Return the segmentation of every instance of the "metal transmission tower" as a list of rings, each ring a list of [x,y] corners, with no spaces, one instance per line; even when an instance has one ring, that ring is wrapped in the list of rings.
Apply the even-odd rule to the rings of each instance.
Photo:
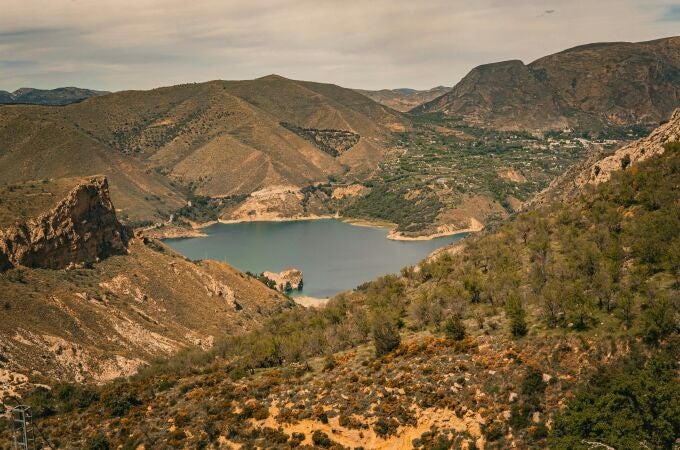
[[[24,405],[19,405],[11,410],[12,420],[13,438],[14,450],[36,450],[34,430],[34,426],[32,414],[30,406]]]

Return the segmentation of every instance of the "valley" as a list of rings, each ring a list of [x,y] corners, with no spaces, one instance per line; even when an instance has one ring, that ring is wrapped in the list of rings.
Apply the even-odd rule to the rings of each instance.
[[[651,448],[671,448],[680,429],[677,391],[678,267],[680,218],[677,206],[680,123],[680,111],[649,137],[612,153],[611,158],[630,161],[609,172],[607,182],[591,177],[568,202],[550,203],[512,217],[493,230],[465,240],[396,275],[385,276],[331,299],[324,308],[292,308],[276,313],[246,334],[225,336],[206,351],[195,349],[151,364],[134,376],[102,385],[65,384],[28,390],[22,400],[32,404],[52,445],[65,448],[108,446],[189,448],[202,447],[349,448],[364,444],[376,448],[510,448],[575,448],[580,442],[599,439],[621,448],[632,448],[641,441]],[[7,435],[7,426],[0,422],[0,436]],[[622,425],[610,428],[610,420]]]
[[[536,89],[546,94],[532,99],[510,90],[516,78],[502,66],[476,68],[451,90],[435,88],[430,94],[441,96],[403,113],[377,102],[383,97],[328,84],[294,80],[275,75],[244,81],[214,81],[173,86],[146,91],[127,91],[95,96],[66,106],[0,105],[0,183],[11,184],[50,178],[87,176],[101,172],[110,179],[112,195],[122,218],[137,227],[172,223],[171,235],[216,221],[272,220],[340,216],[344,218],[390,222],[398,237],[414,238],[470,228],[471,221],[487,224],[508,216],[573,164],[588,157],[599,142],[609,149],[643,136],[669,114],[677,96],[672,83],[676,68],[676,38],[636,44],[611,44],[566,50],[526,66],[509,64],[533,80]],[[645,81],[649,95],[635,93],[635,115],[624,119],[617,111],[628,106],[625,99],[610,89],[595,93],[598,103],[577,97],[561,100],[551,90],[566,92],[553,68],[568,67],[575,73],[597,64],[597,56],[606,51],[610,67],[620,67],[632,81],[657,50],[668,56]],[[455,98],[463,105],[491,108],[497,118],[475,109],[453,109],[443,104]],[[517,100],[542,112],[540,119],[518,109]],[[612,76],[611,68],[597,75],[604,80]],[[508,91],[489,91],[490,86],[507,86]],[[390,208],[377,200],[389,198]],[[538,72],[547,74],[546,80],[536,78]]]
[[[477,66],[451,88],[362,90],[271,75],[249,80],[220,80],[114,92],[73,89],[0,91],[0,447],[12,449],[12,412],[19,403],[32,406],[41,448],[104,450],[117,449],[500,449],[675,448],[680,442],[680,113],[680,37],[635,43],[597,43],[568,49],[525,64],[517,59]]]

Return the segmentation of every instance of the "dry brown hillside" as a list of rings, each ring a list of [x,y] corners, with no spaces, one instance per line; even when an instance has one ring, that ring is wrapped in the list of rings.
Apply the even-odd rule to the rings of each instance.
[[[78,122],[73,123],[61,117],[65,109],[39,106],[0,106],[0,175],[0,183],[10,187],[14,184],[50,178],[81,177],[97,173],[106,175],[111,185],[112,197],[122,217],[129,216],[134,219],[152,217],[159,211],[166,212],[177,208],[184,204],[183,194],[175,188],[162,176],[146,168],[142,162],[113,150],[81,129]]]
[[[0,182],[13,183],[48,177],[80,176],[103,172],[110,178],[114,200],[124,213],[136,219],[162,215],[184,204],[188,189],[199,195],[218,197],[250,193],[266,187],[278,185],[302,187],[351,170],[358,174],[368,172],[381,160],[391,131],[405,129],[409,124],[400,114],[353,91],[333,85],[295,81],[273,75],[250,81],[217,81],[160,88],[149,91],[126,91],[89,99],[80,103],[58,108],[27,106],[2,107],[0,111],[0,139],[4,144],[0,151]],[[291,130],[291,126],[309,130],[324,137],[323,144]],[[337,131],[353,138],[350,143],[331,138]],[[337,157],[327,151],[329,144],[339,145]]]
[[[12,264],[0,265],[0,399],[18,384],[48,380],[105,380],[132,373],[142,364],[188,347],[210,347],[217,336],[240,333],[256,326],[266,315],[294,306],[292,302],[260,282],[223,263],[211,261],[193,262],[177,254],[157,241],[130,236],[117,240],[115,250],[111,248],[111,236],[126,232],[118,222],[108,197],[105,179],[96,178],[85,180],[73,179],[24,184],[0,191],[0,260],[9,258]],[[66,267],[59,271],[49,267]],[[66,200],[59,202],[66,191]]]

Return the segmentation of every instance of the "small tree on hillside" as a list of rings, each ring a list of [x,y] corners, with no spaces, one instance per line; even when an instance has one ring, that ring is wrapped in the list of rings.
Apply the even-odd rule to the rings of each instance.
[[[452,340],[459,341],[464,339],[466,335],[466,329],[461,317],[459,314],[455,314],[448,318],[444,324],[444,330],[446,337]]]
[[[523,307],[520,299],[516,297],[511,297],[506,304],[507,314],[510,320],[510,331],[513,337],[520,337],[526,335],[528,331],[526,320],[526,312]]]
[[[373,341],[376,352],[376,356],[382,356],[391,352],[397,348],[400,345],[401,339],[397,328],[393,322],[383,316],[376,316],[373,321],[372,332]]]

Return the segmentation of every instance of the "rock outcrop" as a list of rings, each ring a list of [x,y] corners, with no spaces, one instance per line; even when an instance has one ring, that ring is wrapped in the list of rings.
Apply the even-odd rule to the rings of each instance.
[[[18,265],[35,268],[63,269],[73,264],[93,262],[114,255],[127,253],[127,245],[133,231],[118,221],[115,211],[110,199],[107,179],[103,177],[94,177],[84,181],[76,187],[52,209],[34,218],[18,223],[4,230],[0,230],[0,272]]]
[[[303,274],[300,270],[293,268],[288,268],[279,273],[265,271],[262,275],[266,278],[274,282],[276,289],[282,292],[289,292],[293,290],[302,290],[303,286]]]
[[[660,154],[664,151],[663,145],[667,143],[680,140],[680,109],[676,109],[669,121],[661,125],[645,138],[641,139],[619,149],[612,154],[600,160],[593,164],[586,170],[582,172],[576,180],[576,184],[580,186],[587,184],[597,184],[608,181],[611,177],[612,172],[624,169],[636,163]]]
[[[591,155],[585,160],[575,165],[551,182],[549,186],[523,205],[523,209],[530,209],[554,202],[566,202],[576,197],[588,186],[596,185],[608,181],[611,177],[613,172],[628,169],[637,163],[664,152],[664,144],[671,142],[680,141],[680,109],[677,109],[672,115],[671,119],[657,128],[648,136],[620,148],[613,152],[604,150],[601,145],[595,144],[587,141],[583,141]]]
[[[0,238],[0,256],[4,270],[0,272],[0,412],[3,400],[15,387],[47,380],[66,382],[99,382],[130,375],[143,365],[186,348],[209,348],[221,336],[239,334],[260,326],[264,318],[296,306],[293,301],[224,263],[216,261],[190,261],[160,242],[142,235],[132,239],[130,230],[118,221],[109,197],[106,178],[44,180],[24,186],[0,186],[0,218],[4,230]],[[49,270],[72,266],[74,270]],[[82,264],[99,260],[95,265]]]

